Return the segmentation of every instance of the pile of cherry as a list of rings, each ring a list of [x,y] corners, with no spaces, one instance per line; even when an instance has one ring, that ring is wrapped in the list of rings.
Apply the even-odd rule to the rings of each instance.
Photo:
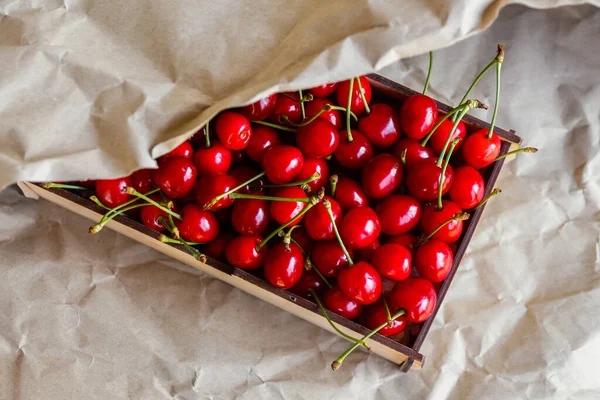
[[[460,240],[467,211],[484,204],[485,182],[479,170],[498,160],[501,142],[491,127],[468,135],[462,117],[473,107],[487,108],[480,101],[464,99],[457,108],[442,116],[435,101],[424,94],[410,96],[399,109],[373,97],[369,79],[361,77],[342,82],[321,85],[302,92],[273,94],[247,106],[222,112],[190,139],[159,159],[157,170],[144,169],[124,178],[91,182],[96,193],[92,199],[110,211],[90,231],[95,234],[113,217],[124,211],[151,229],[164,233],[159,240],[182,244],[201,260],[206,255],[242,269],[256,271],[277,288],[288,289],[347,319],[358,320],[385,337],[399,335],[409,323],[420,324],[431,316],[436,302],[436,290],[452,269],[456,241]],[[498,80],[503,54],[501,50],[490,65],[496,65]],[[334,362],[334,369],[340,366],[344,356]],[[353,339],[357,348],[365,339]]]

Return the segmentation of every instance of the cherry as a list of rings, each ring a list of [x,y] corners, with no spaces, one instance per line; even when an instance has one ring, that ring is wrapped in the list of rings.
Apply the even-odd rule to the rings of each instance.
[[[438,240],[429,240],[416,249],[414,264],[419,276],[433,282],[441,282],[447,277],[451,270],[453,263],[453,253],[448,244]]]
[[[343,219],[340,228],[340,234],[347,247],[353,249],[358,249],[366,247],[379,237],[381,229],[379,220],[374,210],[368,207],[361,206],[350,210]]]
[[[414,197],[420,201],[431,201],[437,198],[439,193],[439,187],[442,170],[436,163],[436,159],[429,159],[409,169],[407,173],[406,185],[409,193]],[[442,195],[449,191],[453,181],[454,173],[451,165],[448,165],[444,176],[444,181],[442,187]]]
[[[247,155],[254,161],[260,163],[266,150],[272,147],[280,144],[280,139],[278,133],[272,128],[262,125],[255,125],[253,128],[253,133],[248,145],[245,150]]]
[[[273,94],[260,99],[255,102],[240,108],[240,112],[249,120],[264,120],[271,114],[275,107],[276,102],[278,98],[278,93]]]
[[[360,119],[358,125],[359,130],[363,133],[372,144],[378,147],[385,148],[393,146],[400,138],[401,134],[398,114],[393,108],[386,104],[380,103],[372,105],[370,114]]]
[[[312,298],[312,293],[309,291],[312,290],[318,293],[327,286],[318,273],[311,269],[311,270],[304,271],[299,281],[293,287],[291,290],[296,295],[306,298]]]
[[[361,114],[366,110],[357,80],[360,79],[360,86],[362,86],[362,92],[368,105],[371,102],[372,92],[371,86],[367,78],[363,76],[359,78],[353,78],[352,91],[350,110],[357,115]],[[345,107],[347,105],[350,92],[350,79],[339,83],[336,89],[336,97],[338,104],[339,104]]]
[[[182,198],[192,190],[196,181],[197,175],[197,171],[195,166],[189,159],[182,157],[170,157],[159,163],[159,168],[153,173],[153,181],[163,192],[168,197],[174,199]]]
[[[449,118],[444,120],[431,137],[428,142],[429,144],[436,154],[440,155],[443,150],[448,137],[455,123]],[[460,120],[451,140],[453,140],[460,137],[461,139],[456,146],[457,151],[462,145],[466,136],[467,131],[465,124]]]
[[[205,146],[207,139],[207,134],[206,127],[207,129],[207,123],[203,126],[187,140],[192,144],[194,148],[198,148],[202,146]],[[212,137],[213,136],[209,135],[209,142]]]
[[[414,256],[415,245],[417,241],[417,237],[411,234],[405,233],[399,235],[390,237],[387,241],[388,244],[392,243],[400,245],[406,247]]]
[[[141,169],[136,171],[131,174],[131,180],[132,186],[139,192],[143,194],[147,193],[153,189],[154,185],[152,178],[155,170],[153,169]]]
[[[327,83],[308,89],[307,91],[316,97],[326,97],[330,95],[335,91],[338,84],[337,83]],[[308,104],[312,103],[313,102],[309,102]],[[319,99],[314,99],[317,100]]]
[[[388,303],[392,312],[393,313],[401,309],[405,309],[405,317],[407,322],[414,323],[421,323],[428,319],[433,313],[437,299],[436,293],[432,283],[425,279],[421,278],[410,278],[396,283],[388,299]]]
[[[402,159],[403,151],[406,150],[404,155],[405,167],[410,168],[425,160],[434,158],[435,156],[434,150],[427,146],[422,146],[418,140],[410,138],[404,138],[394,147],[393,154],[400,159]]]
[[[232,165],[243,164],[247,162],[248,158],[246,152],[243,150],[238,150],[236,151],[231,151],[232,163]]]
[[[336,191],[334,197],[342,209],[344,213],[356,207],[365,206],[369,206],[369,200],[359,183],[349,178],[341,178],[336,186]]]
[[[400,125],[404,133],[409,137],[415,139],[421,139],[425,137],[434,126],[438,117],[438,108],[436,102],[428,96],[421,94],[416,94],[407,98],[402,105],[400,111]]]
[[[396,281],[407,279],[411,275],[412,261],[412,256],[410,252],[406,247],[392,243],[388,243],[381,246],[374,251],[372,259],[372,265],[379,273],[383,277]]]
[[[168,217],[166,212],[153,205],[147,205],[140,208],[140,213],[139,217],[142,223],[147,227],[156,231],[161,232],[167,228],[161,222],[162,217],[166,221]],[[161,196],[157,194],[154,194],[149,196],[151,199],[160,204],[165,202]],[[175,203],[171,203],[169,210],[176,211]]]
[[[183,157],[191,160],[194,156],[194,151],[192,146],[189,141],[185,141],[163,156],[159,157],[159,160],[163,160],[172,157]]]
[[[287,92],[278,96],[274,108],[269,117],[269,120],[275,123],[287,126],[289,122],[294,123],[299,123],[302,117],[300,99],[297,93],[293,92]],[[283,117],[287,117],[287,121]]]
[[[189,242],[207,243],[212,241],[218,236],[219,230],[219,224],[215,216],[210,211],[205,211],[198,205],[191,204],[184,207],[180,213],[182,220],[176,220],[175,224],[179,231],[181,238]]]
[[[318,118],[324,119],[330,122],[339,131],[342,127],[342,118],[339,110],[335,109],[331,109],[327,111],[322,111],[326,105],[334,106],[332,102],[326,99],[317,98],[312,101],[305,103],[305,113],[307,121],[319,113]]]
[[[322,240],[314,243],[311,250],[311,259],[313,266],[319,270],[326,278],[335,278],[343,268],[347,268],[350,264],[340,245],[337,240]],[[353,250],[348,249],[350,256],[353,257]]]
[[[231,218],[231,223],[235,230],[241,235],[245,235],[249,236],[254,235],[259,235],[265,231],[270,220],[268,207],[268,203],[266,200],[258,199],[239,199],[234,205]]]
[[[268,250],[267,246],[264,246],[257,250],[257,245],[262,242],[263,239],[259,236],[238,236],[230,241],[227,246],[225,252],[226,258],[229,264],[237,268],[248,270],[252,270],[260,268],[264,263]]]
[[[338,276],[338,286],[344,295],[362,305],[368,305],[374,303],[380,298],[382,291],[382,284],[380,276],[376,269],[368,263],[362,261],[349,268],[342,270]]]
[[[357,302],[345,296],[341,291],[339,287],[335,286],[324,293],[323,302],[327,309],[347,319],[355,319],[362,313],[362,306]]]
[[[490,139],[487,138],[488,134],[488,129],[481,129],[466,138],[463,148],[462,153],[464,161],[469,165],[477,169],[483,168],[493,163],[500,153],[501,149],[501,141],[497,134],[494,131]]]
[[[370,244],[366,247],[359,249],[355,251],[355,256],[354,260],[357,261],[364,261],[370,263],[371,263],[373,254],[374,253],[376,249],[380,247],[380,243],[379,240],[375,240]]]
[[[454,180],[449,192],[450,199],[463,209],[469,209],[474,207],[481,202],[484,196],[485,184],[482,176],[477,170],[470,166],[464,165],[454,170]]]
[[[367,314],[366,323],[367,328],[374,329],[387,321],[388,319],[384,304],[383,302],[379,302],[370,307]],[[406,319],[404,316],[400,316],[392,321],[391,326],[387,325],[377,332],[380,334],[387,337],[395,336],[404,331],[406,327]]]
[[[213,141],[210,148],[201,147],[197,150],[194,159],[194,165],[196,166],[197,170],[200,175],[213,174],[222,174],[227,173],[232,164],[232,154],[230,150],[221,143],[217,141]]]
[[[225,250],[229,242],[234,238],[233,234],[229,233],[225,233],[220,235],[215,239],[207,244],[203,249],[203,252],[206,256],[222,261],[225,259]]]
[[[236,186],[240,185],[245,182],[258,175],[260,171],[248,166],[241,165],[234,168],[230,171],[230,175],[234,177],[237,183]],[[264,177],[262,177],[254,181],[237,190],[237,193],[248,194],[260,194],[265,190],[266,180]]]
[[[301,247],[302,248],[307,250],[311,247],[312,241],[312,240],[308,235],[306,231],[303,227],[296,225],[295,229],[292,232],[291,236]]]
[[[322,203],[314,205],[305,215],[304,222],[308,235],[314,240],[324,240],[333,239],[336,237],[333,229],[333,225],[326,209]],[[329,196],[325,196],[324,198],[329,200],[336,225],[337,227],[341,223],[342,217],[342,210],[338,203]]]
[[[321,188],[325,186],[329,179],[329,167],[327,162],[325,159],[321,158],[306,157],[300,171],[295,178],[299,181],[303,181],[311,177],[316,172],[320,173],[320,177],[312,181],[307,183],[305,189],[308,194],[315,194]]]
[[[203,208],[216,197],[223,194],[237,186],[238,184],[237,180],[232,176],[227,174],[217,174],[213,175],[204,175],[198,180],[194,188],[195,203]],[[229,207],[234,204],[234,199],[227,195],[220,199],[213,205],[209,206],[211,211],[216,211],[220,209]]]
[[[295,243],[290,243],[287,249],[283,242],[279,242],[273,246],[268,251],[264,263],[264,272],[266,280],[274,286],[279,288],[288,289],[294,286],[300,280],[304,270],[304,257],[300,248]]]
[[[400,188],[404,174],[404,169],[400,160],[392,155],[384,153],[374,157],[366,165],[362,172],[362,187],[368,196],[375,199],[381,199],[391,194]]]
[[[416,199],[410,196],[402,195],[391,195],[378,204],[376,208],[376,212],[381,224],[382,232],[388,235],[399,235],[410,231],[416,227],[421,217],[421,205]]]
[[[132,182],[130,177],[124,177],[122,178],[103,180],[96,180],[95,187],[95,192],[97,197],[101,203],[110,208],[114,208],[126,202],[131,199],[130,195],[124,192],[124,188],[131,186]]]
[[[283,184],[291,182],[296,177],[303,167],[304,157],[300,150],[296,147],[285,145],[280,145],[272,147],[265,152],[261,163],[262,167],[265,172],[267,177],[272,184]]]
[[[363,134],[355,130],[351,130],[352,140],[349,139],[346,131],[340,131],[341,140],[340,141],[336,151],[334,152],[334,156],[336,159],[342,166],[353,169],[362,169],[373,156],[374,151],[370,143]]]
[[[306,156],[318,158],[322,158],[330,156],[337,148],[339,144],[339,136],[335,126],[328,121],[322,118],[318,118],[308,124],[298,128],[296,136],[296,142],[298,147]]]
[[[446,221],[454,217],[455,214],[462,211],[460,207],[455,203],[449,200],[443,200],[442,204],[443,208],[439,210],[436,205],[431,205],[424,207],[421,220],[421,227],[426,235],[432,232]],[[447,224],[432,236],[432,239],[436,239],[447,243],[451,243],[455,242],[459,239],[463,229],[463,220],[456,220]]]
[[[287,223],[296,217],[305,208],[308,203],[307,202],[285,201],[271,201],[269,211],[270,215],[278,224],[282,225]],[[275,197],[282,198],[309,198],[301,188],[295,186],[279,188],[274,194]],[[292,222],[289,227],[296,225],[302,220],[302,216]]]
[[[222,142],[224,146],[231,150],[242,150],[247,147],[252,135],[252,128],[250,123],[246,117],[239,113],[231,111],[225,111],[218,116],[216,122],[216,132],[219,139]]]

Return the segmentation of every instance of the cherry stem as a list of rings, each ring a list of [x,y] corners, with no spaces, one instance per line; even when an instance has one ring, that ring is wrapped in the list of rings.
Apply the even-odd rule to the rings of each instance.
[[[356,78],[353,79],[356,79],[358,86],[360,95],[365,108],[366,113],[369,114],[371,113],[370,108],[365,96],[360,79],[360,77]]]
[[[380,325],[362,338],[356,343],[347,350],[339,357],[332,363],[331,367],[333,371],[337,371],[341,366],[345,359],[350,354],[357,348],[361,345],[364,345],[365,341],[371,337],[385,327],[389,323],[386,321]],[[392,316],[392,320],[394,320],[405,314],[405,310],[401,309]]]
[[[228,196],[233,199],[254,199],[274,201],[295,202],[311,203],[311,199],[307,197],[303,198],[291,198],[283,197],[267,196],[250,194],[234,193]],[[205,209],[207,209],[206,207],[205,205]]]
[[[306,118],[306,114],[305,110],[304,101],[301,100],[300,104],[301,108],[301,111],[302,119],[304,119]],[[302,89],[298,91],[299,97],[301,99],[303,99]]]
[[[167,220],[162,216],[159,216],[157,219],[160,224],[164,226],[164,227],[169,233],[173,234],[173,230],[171,226]]]
[[[294,243],[299,247],[305,257],[306,253],[302,247],[291,237],[293,230],[299,227],[301,227],[301,225],[295,225],[289,229],[287,233],[283,231],[278,232],[279,236],[283,236],[283,240],[284,246],[288,252],[291,251],[289,247],[290,243]]]
[[[209,128],[210,120],[206,122],[205,131],[206,136],[205,139],[205,146],[207,149],[211,147],[210,137],[210,133]]]
[[[294,186],[301,186],[303,190],[304,190],[308,189],[307,184],[311,182],[320,178],[321,174],[317,171],[317,172],[313,173],[310,177],[301,181],[292,182],[283,184],[276,185],[274,184],[264,185],[261,187],[268,188],[291,187]]]
[[[43,183],[42,187],[45,189],[58,188],[76,190],[91,190],[88,188],[84,187],[75,185],[63,184],[51,182],[45,182],[47,183]]]
[[[140,198],[134,198],[112,209],[109,208],[103,205],[102,206],[109,209],[109,212],[104,215],[102,219],[106,218],[113,213],[117,212],[121,209],[130,205],[140,200],[138,199]],[[157,192],[161,190],[158,188],[156,188],[144,194],[148,196]],[[90,199],[94,200],[90,197]]]
[[[438,208],[439,210],[443,209],[442,197],[443,195],[443,186],[445,179],[445,174],[453,152],[455,147],[461,139],[460,137],[453,140],[449,150],[448,155],[442,167],[438,191]],[[440,158],[441,160],[441,155]],[[439,164],[439,159],[438,162]]]
[[[131,187],[126,187],[124,191],[128,194],[132,195],[144,200],[150,204],[158,208],[166,213],[171,215],[176,218],[180,220],[182,220],[182,218],[180,214],[176,213],[168,208],[161,205],[155,201],[151,199],[146,195],[140,193],[135,190],[135,188]]]
[[[224,198],[224,197],[229,196],[232,198],[238,198],[233,196],[235,192],[265,175],[264,171],[242,183],[235,187],[227,191],[222,194],[217,196],[204,205],[202,209],[207,210],[214,206],[217,202]]]
[[[111,209],[100,202],[98,198],[94,195],[93,195],[88,198],[100,207],[105,209],[109,211],[111,211]]]
[[[406,162],[407,148],[405,148],[401,153],[400,158],[403,165],[404,166],[406,166]]]
[[[164,243],[179,244],[183,245],[194,258],[199,261],[203,263],[207,263],[207,257],[196,249],[191,246],[196,245],[200,245],[203,243],[188,242],[180,238],[177,240],[170,238],[165,235],[161,234],[158,238],[160,242]]]
[[[161,234],[158,238],[160,242],[165,243],[181,244],[183,242],[191,246],[202,245],[206,243],[192,242],[188,242],[182,239],[177,239],[171,238],[163,234]]]
[[[387,321],[388,325],[388,327],[392,328],[393,326],[393,321],[391,317],[391,313],[386,300],[384,296],[383,298],[383,302],[386,314]]]
[[[267,126],[276,129],[295,133],[296,131],[297,130],[292,128],[264,121],[254,120],[250,121],[250,122],[261,125]]]
[[[128,206],[129,207],[122,208],[117,212],[112,214],[106,218],[104,218],[99,222],[95,225],[90,228],[89,231],[90,234],[95,234],[102,230],[105,225],[111,220],[125,212],[134,209],[141,207],[147,206],[148,204],[143,203],[145,204],[136,204]]]
[[[314,99],[313,95],[309,93],[304,96],[300,96],[299,99],[296,99],[290,95],[286,93],[280,93],[280,95],[282,95],[295,102],[298,103],[308,102],[314,100]]]
[[[491,139],[493,134],[497,116],[499,106],[500,94],[500,83],[501,71],[502,63],[501,62],[496,65],[496,91],[494,108],[491,122],[487,137],[489,139]]]
[[[312,294],[314,299],[322,313],[333,329],[341,336],[354,343],[358,343],[359,339],[353,337],[341,331],[333,322],[329,316],[327,311],[322,304],[315,291],[311,287],[308,291]],[[362,345],[364,345],[367,350],[371,350],[363,341]]]
[[[179,240],[180,236],[179,231],[174,222],[171,214],[167,214],[168,218],[169,226],[165,226],[173,236],[175,239]],[[163,200],[162,204],[166,204],[166,205],[169,209],[173,208],[172,201],[169,201],[165,194],[161,191],[160,193]],[[163,216],[159,217],[159,221],[164,218],[162,217]]]
[[[317,113],[307,120],[300,123],[295,123],[289,120],[288,116],[282,116],[282,120],[288,124],[294,127],[302,127],[308,125],[318,118],[322,114],[325,112],[328,112],[332,110],[346,111],[346,109],[342,107],[329,104],[325,104]],[[351,116],[356,120],[358,120],[357,116],[351,112]]]
[[[464,221],[470,219],[470,214],[465,212],[457,212],[454,216],[448,219],[441,224],[430,233],[419,241],[416,245],[417,248],[422,245],[433,237],[437,232],[450,223],[454,221]]]
[[[350,268],[354,265],[353,261],[342,240],[337,227],[335,223],[335,219],[331,207],[331,202],[327,199],[323,199],[323,205],[327,211],[328,214],[333,227],[334,232],[339,243],[348,261]]]
[[[426,135],[420,143],[422,147],[425,147],[431,137],[439,127],[446,120],[451,116],[458,112],[462,111],[466,106],[467,108],[467,104],[466,102],[461,104],[455,108],[451,110],[435,124],[431,131]]]
[[[431,50],[429,53],[429,64],[428,73],[426,79],[424,88],[422,94],[425,95],[428,89],[432,72],[433,60],[433,53]]]
[[[524,147],[526,148],[522,148],[511,151],[499,156],[495,159],[494,158],[494,162],[509,156],[520,153],[535,153],[539,150],[538,149],[533,147]]]
[[[349,91],[346,110],[346,121],[347,137],[347,141],[351,143],[352,142],[354,141],[353,137],[352,137],[350,121],[350,116],[352,101],[353,87],[354,83],[354,79],[350,79],[349,84]]]
[[[329,179],[330,185],[330,187],[331,197],[334,198],[336,191],[338,180],[339,180],[338,175],[331,175]]]
[[[500,188],[494,188],[490,193],[490,194],[483,199],[480,203],[471,210],[473,212],[484,206],[491,198],[501,193],[502,192]]]

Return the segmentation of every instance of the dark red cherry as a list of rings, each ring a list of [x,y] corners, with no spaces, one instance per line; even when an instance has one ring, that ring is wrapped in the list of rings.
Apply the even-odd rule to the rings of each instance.
[[[247,147],[252,135],[252,128],[250,123],[246,117],[239,113],[231,111],[225,111],[218,116],[216,120],[216,132],[219,139],[224,146],[231,150],[242,150]]]
[[[231,223],[236,231],[241,235],[249,236],[262,234],[266,229],[270,220],[268,205],[267,200],[257,199],[238,199],[233,208],[231,219]]]
[[[335,83],[328,83],[324,84],[308,89],[307,91],[316,97],[326,97],[330,95],[334,92],[335,92],[337,86],[337,82]],[[312,103],[313,102],[309,102],[308,104]],[[319,99],[314,99],[317,100]]]
[[[405,160],[405,167],[410,168],[425,160],[434,158],[435,156],[433,149],[427,146],[422,146],[418,140],[410,138],[402,138],[394,148],[393,153],[395,156],[401,159],[403,151],[406,149]]]
[[[165,230],[166,228],[161,221],[161,218],[168,222],[168,216],[166,212],[153,205],[148,205],[140,208],[140,213],[139,217],[142,223],[147,227],[156,231],[161,232]],[[161,195],[157,194],[152,194],[150,198],[160,204],[165,205],[169,202],[163,199]],[[177,211],[174,202],[169,209],[173,211]]]
[[[404,102],[400,110],[400,125],[403,132],[409,137],[415,139],[422,139],[429,133],[436,123],[438,118],[438,110],[436,102],[428,96],[420,94],[409,96]]]
[[[469,209],[474,207],[481,202],[484,196],[485,184],[482,176],[477,170],[470,166],[466,165],[458,167],[454,171],[454,178],[453,183],[449,191],[449,195],[450,199],[463,209]]]
[[[317,98],[312,101],[305,103],[305,111],[306,119],[310,119],[315,115],[319,114],[318,118],[324,119],[328,121],[337,128],[335,129],[339,131],[342,127],[342,118],[339,110],[320,111],[327,105],[333,105],[333,103],[326,99]]]
[[[221,261],[225,261],[225,251],[228,244],[234,237],[232,233],[225,233],[220,235],[214,240],[208,243],[202,250],[205,255],[214,259]]]
[[[437,166],[435,158],[423,162],[409,169],[407,173],[406,184],[409,193],[414,197],[420,201],[431,201],[438,198],[440,180],[442,168]],[[445,176],[442,188],[442,194],[446,194],[452,185],[454,174],[452,167],[449,164],[445,172]]]
[[[246,152],[243,150],[238,150],[236,151],[231,151],[232,163],[232,165],[236,165],[243,164],[249,161]]]
[[[266,150],[272,147],[280,144],[280,139],[278,133],[272,128],[261,125],[254,125],[252,136],[248,145],[245,150],[247,155],[254,161],[260,163]]]
[[[306,250],[307,252],[310,248],[312,243],[312,240],[308,235],[304,227],[299,226],[292,231],[292,235],[291,236],[301,247],[301,248]]]
[[[349,178],[341,178],[337,184],[336,188],[335,197],[343,212],[346,212],[353,208],[363,206],[369,206],[369,200],[359,183]]]
[[[210,211],[205,211],[197,205],[192,204],[184,207],[180,213],[182,220],[176,220],[174,221],[179,231],[181,238],[189,242],[207,243],[212,241],[218,236],[219,230],[219,224],[215,216]]]
[[[336,237],[331,220],[327,211],[322,202],[320,202],[314,206],[305,214],[304,223],[305,228],[309,236],[314,240],[324,240],[333,239]],[[324,199],[328,199],[331,205],[331,210],[335,220],[336,226],[340,225],[342,218],[342,210],[338,203],[329,196],[325,196]]]
[[[153,189],[154,185],[152,178],[155,170],[153,169],[142,169],[132,173],[131,178],[131,182],[133,187],[140,193],[145,194]]]
[[[194,148],[205,147],[206,145],[206,125],[204,125],[195,133],[188,139],[191,144],[192,144]],[[214,134],[210,136],[212,142],[214,135]]]
[[[406,279],[410,276],[412,267],[412,256],[410,251],[406,247],[396,244],[388,243],[377,248],[373,254],[372,260],[372,264],[382,277],[397,281]]]
[[[372,330],[377,328],[383,324],[388,320],[384,302],[379,302],[370,307],[367,314],[366,323],[367,328]],[[392,321],[391,327],[386,324],[378,333],[384,336],[389,337],[397,335],[402,332],[403,332],[406,327],[406,320],[404,316],[401,316]]]
[[[386,243],[392,243],[400,245],[406,247],[414,256],[415,246],[417,240],[416,236],[411,234],[405,233],[399,235],[390,237]]]
[[[368,207],[361,206],[350,210],[343,219],[339,230],[342,240],[347,247],[353,249],[358,249],[366,247],[378,238],[381,230],[380,226],[380,222],[374,210]]]
[[[277,92],[273,94],[260,99],[255,102],[248,105],[240,108],[240,112],[249,120],[264,120],[273,112],[278,96]]]
[[[399,235],[410,231],[416,227],[421,217],[421,205],[416,199],[410,196],[402,195],[391,195],[378,204],[376,208],[376,212],[381,224],[382,232],[388,235]]]
[[[298,128],[296,135],[296,144],[305,156],[319,158],[323,158],[332,155],[339,145],[339,136],[335,126],[328,121],[322,118],[318,118],[307,125]]]
[[[368,263],[364,262],[358,262],[353,266],[343,270],[339,273],[337,282],[340,289],[344,295],[362,305],[367,305],[372,304],[380,298],[382,291],[382,283],[380,275],[374,267]]]
[[[269,181],[274,184],[281,184],[288,183],[294,180],[303,167],[304,157],[301,151],[296,147],[285,145],[279,145],[270,148],[264,153],[261,165]]]
[[[198,148],[194,157],[194,165],[196,166],[197,170],[200,175],[213,174],[223,174],[228,172],[232,164],[232,155],[230,150],[218,141],[213,141],[210,148],[202,147]]]
[[[327,291],[323,297],[323,301],[325,308],[347,319],[355,319],[362,313],[362,306],[357,302],[346,297],[337,286],[335,286]]]
[[[264,240],[259,236],[238,236],[230,241],[227,246],[225,252],[226,258],[229,264],[237,268],[248,270],[252,270],[260,268],[264,263],[268,250],[267,246],[262,246],[259,251],[256,246]]]
[[[304,257],[302,252],[296,244],[290,242],[288,250],[282,241],[274,245],[268,250],[264,265],[264,272],[266,280],[274,286],[283,289],[288,289],[294,286],[300,280],[304,270]]]
[[[313,266],[319,270],[326,278],[335,278],[341,270],[346,268],[349,266],[349,262],[337,240],[323,240],[314,243],[311,250],[311,259]],[[348,249],[351,258],[354,254],[352,249]]]
[[[311,269],[311,270],[304,271],[299,281],[292,287],[291,292],[299,296],[306,298],[312,298],[312,294],[309,290],[311,289],[318,293],[327,287],[325,283],[318,273]]]
[[[440,125],[431,137],[428,143],[437,155],[441,154],[447,139],[451,131],[454,124],[451,120],[453,118],[448,118]],[[465,140],[467,131],[464,123],[460,121],[452,137],[451,141],[455,139],[460,137],[462,140],[459,141],[455,147],[455,153],[462,145]],[[449,149],[450,144],[448,144]]]
[[[298,181],[303,181],[311,177],[316,171],[320,174],[319,178],[307,183],[307,194],[313,194],[317,193],[319,189],[325,186],[329,180],[329,169],[327,161],[322,158],[305,157],[302,168],[295,178]]]
[[[453,253],[448,244],[437,240],[429,240],[416,249],[414,264],[419,276],[433,282],[441,282],[447,277],[451,270],[453,262]]]
[[[183,157],[191,160],[194,156],[194,151],[192,145],[189,141],[185,141],[163,156],[159,157],[159,160],[163,160],[172,157]]]
[[[346,129],[339,132],[340,136],[340,141],[336,151],[334,153],[335,159],[343,166],[353,169],[360,169],[364,167],[369,160],[373,157],[374,152],[370,143],[363,134],[355,130],[351,131],[353,141],[349,142]]]
[[[198,206],[203,207],[216,197],[223,194],[237,186],[238,184],[237,180],[232,176],[227,174],[217,174],[213,175],[204,175],[198,180],[194,188],[195,201]],[[235,201],[229,195],[224,197],[212,206],[210,208],[212,212],[232,206]]]
[[[376,199],[381,199],[388,196],[399,189],[404,176],[404,169],[400,160],[392,155],[384,153],[376,156],[371,159],[364,168],[362,172],[362,187],[367,196]]]
[[[488,129],[481,129],[466,138],[462,152],[463,160],[469,165],[477,169],[483,168],[491,164],[499,156],[501,149],[501,141],[497,134],[493,133],[490,139],[487,138],[488,133]]]
[[[261,172],[254,168],[242,165],[240,165],[232,169],[229,174],[235,178],[237,183],[236,186],[240,185],[256,176]],[[237,193],[248,194],[260,194],[265,190],[264,186],[266,185],[266,178],[263,176],[238,190]]]
[[[283,117],[285,116],[291,123],[299,123],[302,117],[301,108],[298,94],[294,92],[287,92],[278,96],[273,110],[268,119],[276,124],[289,125],[289,124]]]
[[[422,278],[410,278],[396,283],[388,299],[388,303],[392,315],[401,309],[405,310],[405,317],[407,322],[416,323],[421,323],[428,319],[433,313],[437,299],[436,292],[431,282]]]
[[[354,79],[350,110],[357,115],[362,114],[365,110],[365,106],[362,98],[357,80]],[[350,85],[350,81],[348,80],[339,83],[336,89],[336,97],[338,104],[344,107],[347,107]],[[371,85],[366,77],[363,76],[359,78],[362,88],[363,93],[367,103],[370,104],[372,93]]]
[[[130,176],[121,178],[106,180],[96,180],[95,187],[95,192],[97,197],[101,203],[110,208],[114,208],[130,200],[131,196],[124,192],[125,188],[133,186]]]
[[[432,204],[423,208],[421,220],[421,226],[425,236],[432,232],[443,223],[453,217],[457,213],[463,210],[455,203],[449,200],[442,200],[443,209],[441,210],[437,209],[437,205]],[[431,239],[436,239],[447,243],[451,243],[455,242],[459,239],[463,229],[463,220],[450,222],[433,235]]]
[[[401,134],[398,114],[393,108],[386,104],[380,103],[371,106],[371,113],[362,117],[359,121],[358,127],[361,133],[363,133],[372,144],[378,147],[385,148],[393,146],[400,138]]]
[[[271,201],[269,211],[270,215],[278,224],[282,225],[292,220],[305,208],[308,203],[304,202],[288,201]],[[284,187],[275,191],[273,195],[279,198],[307,198],[306,194],[302,189],[297,186],[293,186],[291,187]],[[298,224],[302,220],[302,216],[294,220],[289,226],[290,227]]]
[[[364,261],[370,263],[371,263],[372,257],[376,249],[380,247],[380,243],[379,240],[375,240],[370,244],[368,246],[361,249],[356,249],[355,254],[354,261]]]
[[[195,166],[189,159],[182,157],[170,157],[159,163],[159,167],[155,172],[153,176],[153,181],[163,192],[168,197],[174,199],[182,198],[192,190],[196,181],[197,175],[197,171]]]

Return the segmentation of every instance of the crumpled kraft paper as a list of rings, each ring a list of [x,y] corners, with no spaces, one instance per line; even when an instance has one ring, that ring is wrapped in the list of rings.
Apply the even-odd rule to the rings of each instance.
[[[451,1],[315,0],[259,0],[181,1],[137,0],[122,2],[91,0],[8,1],[0,1],[0,188],[20,180],[45,181],[124,176],[141,167],[156,167],[153,158],[165,153],[190,136],[207,120],[223,109],[244,104],[275,91],[295,90],[380,70],[404,58],[447,46],[489,27],[505,4],[519,3],[541,8],[584,3],[600,4],[600,0],[455,0]]]

